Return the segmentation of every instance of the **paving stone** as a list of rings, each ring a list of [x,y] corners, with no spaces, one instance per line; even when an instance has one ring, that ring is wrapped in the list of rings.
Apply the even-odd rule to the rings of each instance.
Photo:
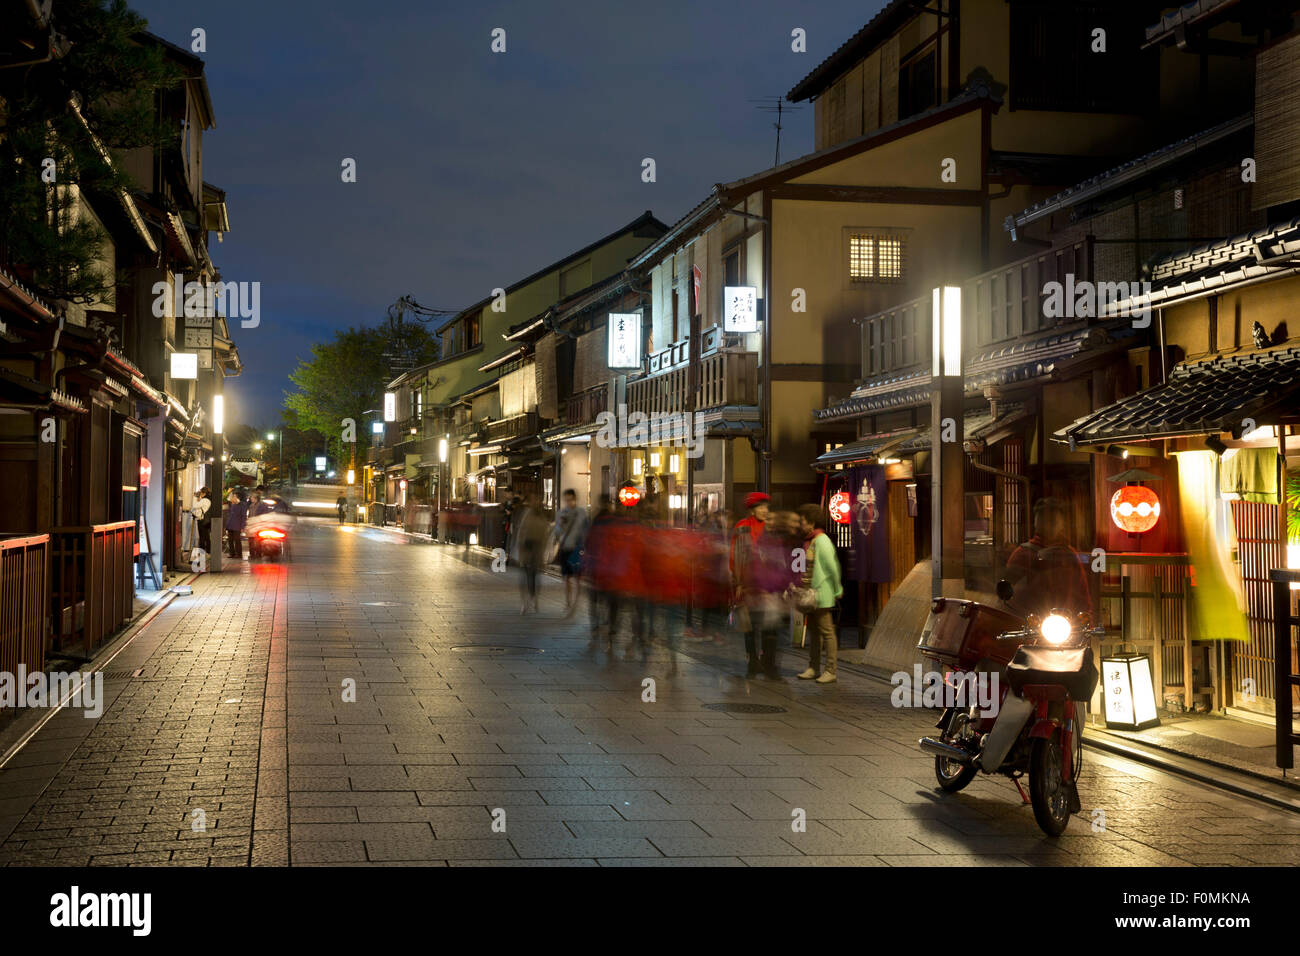
[[[58,714],[0,773],[0,865],[278,866],[489,865],[1197,866],[1294,865],[1300,861],[1300,819],[1112,757],[1089,760],[1080,788],[1085,811],[1057,841],[1043,836],[1007,780],[979,777],[960,795],[942,795],[914,740],[931,729],[933,714],[892,708],[888,687],[846,671],[833,687],[745,680],[740,642],[683,642],[677,675],[668,676],[668,649],[656,644],[645,663],[599,653],[588,657],[586,615],[564,620],[558,582],[544,576],[539,615],[511,614],[518,587],[441,547],[399,550],[398,537],[367,528],[344,535],[327,522],[304,522],[293,560],[274,576],[251,573],[249,564],[198,579],[193,597],[167,606],[121,660],[151,679],[113,682],[100,719]],[[401,608],[361,608],[357,589],[374,587],[362,572],[387,563],[382,589],[405,595]],[[496,658],[451,650],[452,644],[537,642],[545,654]],[[729,716],[702,707],[720,701],[773,703],[785,713]],[[641,678],[658,680],[655,704],[641,702]],[[343,677],[359,681],[355,704],[340,698]],[[1094,834],[1089,825],[1091,809],[1106,810],[1107,828]],[[495,808],[506,810],[506,834],[490,832]],[[194,809],[204,810],[206,830],[190,829]],[[804,832],[791,830],[795,809],[805,811]],[[803,661],[791,653],[784,667],[791,674]]]

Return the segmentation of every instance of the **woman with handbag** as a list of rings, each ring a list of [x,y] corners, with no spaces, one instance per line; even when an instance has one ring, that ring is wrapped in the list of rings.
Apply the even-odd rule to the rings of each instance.
[[[816,679],[819,684],[837,681],[836,671],[838,642],[833,616],[833,608],[843,592],[840,566],[834,545],[825,530],[827,525],[825,509],[815,504],[804,504],[798,510],[801,529],[806,537],[805,550],[808,569],[804,578],[804,587],[795,590],[794,599],[797,608],[806,613],[809,639],[809,667],[797,676],[802,679]],[[824,648],[826,668],[820,668]]]

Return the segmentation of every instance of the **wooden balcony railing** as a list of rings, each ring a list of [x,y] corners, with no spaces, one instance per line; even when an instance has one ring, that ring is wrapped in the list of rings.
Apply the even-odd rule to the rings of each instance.
[[[701,358],[699,366],[699,387],[694,408],[699,411],[726,405],[754,405],[758,402],[757,354],[748,352],[715,352]],[[682,412],[687,409],[688,366],[682,365],[663,372],[627,383],[628,412],[658,413]]]
[[[136,526],[132,520],[92,526],[57,528],[51,532],[53,634],[57,648],[63,648],[79,635],[87,655],[132,617],[134,600],[133,567]]]
[[[581,425],[594,422],[597,416],[608,409],[608,384],[602,384],[572,395],[567,401],[565,413],[565,425]]]
[[[1050,318],[1043,313],[1044,289],[1048,282],[1065,282],[1067,275],[1073,275],[1075,282],[1094,279],[1092,240],[1083,239],[1040,251],[962,281],[963,351],[967,360],[994,347],[1056,328],[1097,321],[1096,317],[1074,317],[1072,300],[1068,316]],[[862,375],[864,379],[924,367],[931,359],[932,294],[928,293],[854,321],[860,326]]]
[[[0,539],[0,673],[16,674],[20,665],[29,673],[42,671],[44,667],[48,611],[48,585],[50,537],[47,533],[40,535]]]
[[[538,430],[538,420],[536,412],[529,412],[524,414],[497,421],[489,422],[486,427],[486,443],[493,444],[526,436],[535,435]]]

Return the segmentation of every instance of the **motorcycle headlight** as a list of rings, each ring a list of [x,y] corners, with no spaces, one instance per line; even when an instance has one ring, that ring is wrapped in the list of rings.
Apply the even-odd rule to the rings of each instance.
[[[1043,638],[1050,643],[1057,644],[1062,643],[1069,639],[1072,627],[1068,619],[1061,615],[1053,613],[1044,618],[1040,626],[1040,632]]]

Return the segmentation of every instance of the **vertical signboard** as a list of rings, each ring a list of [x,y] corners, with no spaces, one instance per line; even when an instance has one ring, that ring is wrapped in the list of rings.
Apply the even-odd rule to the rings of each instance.
[[[607,364],[610,369],[639,369],[642,363],[642,343],[641,326],[642,316],[638,313],[610,313],[608,322],[607,345]]]

